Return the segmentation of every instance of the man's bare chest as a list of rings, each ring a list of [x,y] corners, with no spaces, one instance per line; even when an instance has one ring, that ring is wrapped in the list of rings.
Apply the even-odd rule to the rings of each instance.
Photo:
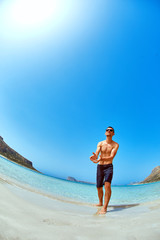
[[[112,144],[102,143],[101,148],[101,152],[104,153],[110,153],[112,151],[113,147],[113,145]]]

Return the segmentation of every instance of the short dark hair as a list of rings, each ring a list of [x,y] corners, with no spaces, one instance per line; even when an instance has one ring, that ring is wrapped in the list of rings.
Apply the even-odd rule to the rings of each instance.
[[[112,128],[113,130],[113,132],[115,132],[114,129],[113,127],[109,126],[108,125],[107,129],[110,128]]]

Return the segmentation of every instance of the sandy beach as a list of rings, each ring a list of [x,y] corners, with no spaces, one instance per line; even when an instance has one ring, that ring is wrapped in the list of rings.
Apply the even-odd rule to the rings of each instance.
[[[88,205],[72,203],[62,200],[53,199],[40,193],[31,191],[17,185],[2,178],[1,177],[0,182],[1,199],[0,202],[0,224],[1,228],[0,235],[0,240],[37,240],[70,239],[80,240],[95,239],[100,238],[98,239],[131,240],[148,240],[152,239],[156,240],[160,240],[160,200],[149,202],[134,206],[109,206],[107,214],[101,216],[97,215],[98,208],[91,205]]]

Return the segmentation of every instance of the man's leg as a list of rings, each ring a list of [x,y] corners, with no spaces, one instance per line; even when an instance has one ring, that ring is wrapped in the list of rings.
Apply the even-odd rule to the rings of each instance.
[[[98,195],[99,200],[99,204],[96,204],[96,206],[103,206],[103,187],[97,187]]]
[[[104,201],[104,205],[100,212],[98,213],[101,214],[105,214],[107,211],[108,204],[111,196],[111,186],[110,182],[105,182],[105,194]]]
[[[103,186],[104,174],[102,170],[102,165],[101,167],[98,163],[97,168],[97,180],[96,178],[97,184],[97,189],[98,193],[99,203],[94,206],[103,206]]]

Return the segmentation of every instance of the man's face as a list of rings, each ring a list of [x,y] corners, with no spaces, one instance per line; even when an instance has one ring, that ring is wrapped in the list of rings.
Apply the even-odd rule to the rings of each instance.
[[[109,128],[106,129],[105,135],[108,136],[113,136],[114,134],[114,133],[113,129],[109,127]]]

